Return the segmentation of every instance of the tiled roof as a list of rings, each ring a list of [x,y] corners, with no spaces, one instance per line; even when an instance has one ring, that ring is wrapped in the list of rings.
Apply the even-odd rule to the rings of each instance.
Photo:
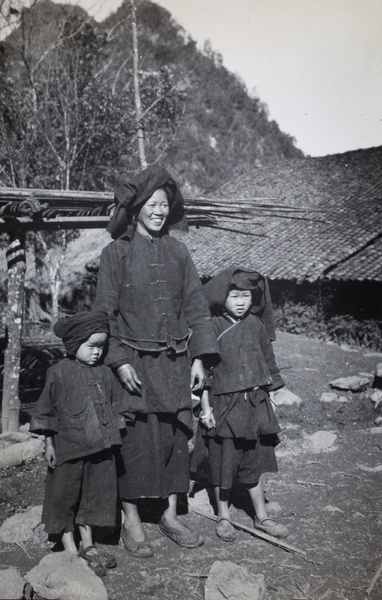
[[[242,174],[222,187],[216,197],[237,200],[241,198],[272,198],[287,205],[307,209],[299,218],[260,217],[257,225],[240,225],[240,232],[216,230],[205,228],[191,229],[186,242],[201,276],[211,276],[229,264],[247,265],[259,270],[271,279],[285,279],[299,281],[314,281],[319,278],[355,280],[371,280],[382,281],[381,239],[382,233],[382,147],[317,158],[306,158],[279,162],[271,167],[255,168]]]

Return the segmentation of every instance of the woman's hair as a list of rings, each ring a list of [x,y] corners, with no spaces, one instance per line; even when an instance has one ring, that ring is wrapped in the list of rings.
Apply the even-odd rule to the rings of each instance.
[[[187,224],[185,216],[184,201],[183,197],[177,184],[170,175],[167,170],[157,165],[152,165],[140,173],[130,180],[122,180],[120,184],[115,191],[115,202],[116,206],[107,229],[114,239],[118,238],[125,233],[134,223],[134,217],[145,203],[152,195],[156,191],[163,188],[167,195],[170,208],[170,212],[167,221],[167,227],[175,226],[180,229],[187,230]]]

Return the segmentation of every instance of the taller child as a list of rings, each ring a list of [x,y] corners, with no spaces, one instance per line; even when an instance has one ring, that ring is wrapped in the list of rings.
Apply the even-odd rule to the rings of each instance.
[[[222,359],[212,372],[211,395],[204,391],[201,402],[202,407],[201,422],[207,430],[205,434],[208,450],[212,484],[215,488],[218,513],[217,535],[225,541],[235,541],[235,532],[230,520],[229,505],[229,494],[236,476],[247,488],[256,514],[255,526],[274,536],[283,537],[288,534],[287,528],[267,516],[261,477],[261,472],[278,470],[273,444],[261,444],[265,434],[269,443],[280,430],[279,425],[270,402],[269,393],[284,385],[273,352],[269,336],[274,334],[270,304],[267,300],[267,282],[259,273],[229,266],[206,284],[204,288],[212,310],[219,313],[213,320]],[[199,436],[195,446],[194,459],[197,464],[201,441]]]
[[[108,229],[115,241],[102,251],[95,307],[109,311],[111,337],[106,362],[117,374],[124,387],[128,409],[125,435],[122,448],[123,469],[119,476],[119,489],[125,516],[122,538],[128,552],[137,557],[151,556],[153,552],[142,527],[137,504],[139,498],[168,498],[168,507],[162,515],[159,525],[161,532],[183,547],[192,548],[203,544],[203,539],[184,525],[177,515],[177,494],[189,491],[189,466],[188,439],[192,434],[191,390],[202,390],[205,380],[203,356],[218,353],[218,347],[202,285],[186,246],[168,234],[170,227],[185,228],[184,202],[178,186],[166,170],[158,166],[151,166],[129,181],[122,183],[115,192],[116,209]]]

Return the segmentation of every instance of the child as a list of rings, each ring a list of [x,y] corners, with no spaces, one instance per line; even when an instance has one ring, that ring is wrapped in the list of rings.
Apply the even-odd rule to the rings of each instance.
[[[283,537],[289,534],[287,528],[267,516],[261,477],[261,472],[278,470],[273,445],[263,445],[260,441],[263,435],[269,440],[272,434],[277,440],[277,433],[280,429],[271,405],[268,392],[284,385],[275,361],[271,343],[263,321],[253,313],[264,314],[266,323],[271,325],[270,312],[266,304],[267,281],[258,273],[232,268],[223,271],[203,287],[212,310],[220,312],[220,316],[214,316],[213,321],[221,355],[221,362],[212,369],[211,395],[206,391],[202,394],[200,421],[206,430],[204,436],[207,443],[212,483],[215,489],[218,511],[217,536],[226,541],[235,541],[235,531],[230,521],[229,506],[229,493],[236,474],[246,486],[256,514],[254,526],[274,536]],[[197,435],[195,455],[201,454],[198,446],[200,440]]]
[[[119,397],[118,384],[111,370],[100,362],[108,334],[108,318],[102,311],[80,313],[72,317],[59,320],[54,327],[55,334],[63,340],[68,357],[48,369],[45,386],[33,413],[31,430],[45,434],[46,438],[45,460],[48,466],[42,521],[48,534],[60,534],[65,551],[80,555],[97,575],[104,576],[107,568],[116,567],[114,558],[96,548],[92,538],[92,526],[115,527],[117,498],[117,484],[114,449],[121,441],[116,414]],[[75,526],[78,526],[82,544],[78,553],[74,537]]]

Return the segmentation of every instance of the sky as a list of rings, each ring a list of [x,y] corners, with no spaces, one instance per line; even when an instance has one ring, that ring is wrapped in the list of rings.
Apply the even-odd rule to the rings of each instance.
[[[210,40],[213,50],[222,54],[224,66],[241,78],[250,93],[254,93],[268,106],[270,118],[275,120],[283,131],[295,138],[297,146],[307,155],[320,156],[382,145],[382,0],[157,0],[190,35],[202,50],[205,40]],[[82,6],[98,20],[102,20],[111,12],[116,12],[122,0],[68,0]]]

